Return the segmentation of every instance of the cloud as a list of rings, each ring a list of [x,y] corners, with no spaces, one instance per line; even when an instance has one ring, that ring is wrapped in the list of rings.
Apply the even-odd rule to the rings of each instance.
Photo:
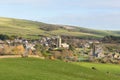
[[[15,5],[20,4],[25,4],[36,5],[40,5],[38,6],[43,5],[48,5],[49,7],[52,6],[56,7],[60,7],[67,8],[65,7],[70,8],[120,8],[120,4],[119,6],[120,2],[120,0],[1,0],[0,3],[1,4],[10,4],[8,5],[12,4],[10,5],[17,4]]]
[[[10,4],[8,5],[13,4],[35,4],[33,5],[37,4],[41,4],[39,5],[44,4],[44,5],[49,3],[54,0],[2,0],[1,2],[0,0],[0,4]]]
[[[67,1],[63,4],[68,4],[69,6],[73,6],[74,7],[75,6],[81,8],[120,8],[120,0],[72,0],[68,2]]]

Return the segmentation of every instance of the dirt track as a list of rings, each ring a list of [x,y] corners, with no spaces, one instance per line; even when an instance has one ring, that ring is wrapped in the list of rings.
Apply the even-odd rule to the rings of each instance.
[[[1,58],[21,58],[21,55],[3,55],[1,56],[0,57]],[[39,58],[43,59],[43,58],[37,55],[30,55],[27,57],[32,57]]]

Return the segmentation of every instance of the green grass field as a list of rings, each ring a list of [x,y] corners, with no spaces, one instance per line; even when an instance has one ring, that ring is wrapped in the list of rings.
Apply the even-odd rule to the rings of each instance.
[[[40,22],[27,20],[20,19],[8,18],[0,17],[0,34],[6,34],[11,36],[12,35],[16,35],[20,37],[29,38],[38,38],[40,37],[36,35],[40,35],[48,36],[55,35],[66,35],[70,36],[85,37],[91,37],[100,38],[107,35],[112,35],[119,36],[120,32],[120,31],[113,31],[99,30],[89,29],[81,27],[72,26],[68,26],[74,28],[70,30],[65,28],[65,27],[62,26],[64,25],[56,25],[48,24]],[[48,29],[51,31],[46,31]]]
[[[91,69],[93,67],[95,67],[97,70],[98,71],[105,73],[109,72],[109,76],[110,75],[120,76],[120,65],[112,64],[108,64],[94,63],[89,63],[83,62],[81,63],[76,63],[79,65],[86,68]]]
[[[119,65],[110,65],[106,64],[102,65],[100,64],[86,63],[72,64],[74,63],[67,63],[60,61],[43,60],[34,58],[8,58],[4,59],[0,59],[0,80],[120,80],[119,74],[120,70]],[[94,66],[99,70],[93,70],[89,67]],[[105,73],[109,68],[110,74],[107,74]]]

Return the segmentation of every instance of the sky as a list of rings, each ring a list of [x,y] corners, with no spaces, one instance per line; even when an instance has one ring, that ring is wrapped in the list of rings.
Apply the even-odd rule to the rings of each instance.
[[[94,29],[107,30],[120,30],[120,0],[1,0],[0,3],[0,16],[3,17],[17,18],[22,19],[26,19],[30,20],[37,21],[54,24],[71,25],[82,27],[90,28]]]

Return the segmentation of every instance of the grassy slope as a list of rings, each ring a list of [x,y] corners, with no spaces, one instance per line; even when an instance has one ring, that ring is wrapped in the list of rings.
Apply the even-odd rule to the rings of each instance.
[[[62,61],[57,61],[43,60],[32,58],[18,58],[14,59],[0,59],[0,80],[119,80],[120,77],[118,76],[113,75],[109,75],[103,72],[103,70],[106,70],[107,68],[106,66],[105,69],[103,65],[103,67],[101,66],[103,69],[102,71],[102,69],[98,71],[93,70],[87,67],[88,65],[84,64],[86,65],[82,66],[84,65],[80,66],[75,64],[60,62]],[[112,66],[108,68],[112,70],[110,72],[115,71],[111,69],[116,68],[118,69],[117,71],[119,74],[120,69],[117,67],[113,65],[110,65]],[[97,64],[96,65],[97,67]]]
[[[96,30],[89,29],[80,27],[78,28],[79,27],[74,27],[74,30],[70,31],[66,29],[62,28],[59,28],[61,27],[60,25],[56,25],[46,24],[41,22],[37,22],[28,20],[16,19],[10,18],[6,18],[0,17],[0,34],[14,35],[18,35],[19,36],[33,38],[37,36],[37,35],[41,35],[50,36],[50,34],[55,35],[53,34],[60,35],[67,35],[78,36],[82,36],[82,37],[86,36],[101,37],[107,35],[118,35],[119,33],[119,31],[117,32],[108,31]],[[46,31],[39,28],[42,27],[48,28],[49,27],[54,28],[59,27],[57,30],[50,31]]]
[[[25,37],[31,35],[43,34],[44,31],[43,31],[39,29],[39,25],[43,24],[44,23],[39,23],[31,21],[23,20],[16,19],[6,18],[0,18],[0,31],[1,29],[0,33],[4,34],[13,35],[17,35]]]
[[[111,64],[107,64],[93,63],[87,63],[81,62],[83,63],[76,63],[83,67],[89,68],[94,67],[99,71],[104,73],[109,72],[109,74],[113,75],[120,76],[120,72],[119,74],[120,70],[120,65]]]

